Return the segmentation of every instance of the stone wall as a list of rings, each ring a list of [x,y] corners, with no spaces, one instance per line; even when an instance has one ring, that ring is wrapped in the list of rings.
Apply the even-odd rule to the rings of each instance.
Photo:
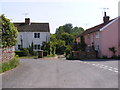
[[[0,48],[0,61],[4,62],[12,59],[13,57],[14,59],[14,46],[10,47],[8,47]]]

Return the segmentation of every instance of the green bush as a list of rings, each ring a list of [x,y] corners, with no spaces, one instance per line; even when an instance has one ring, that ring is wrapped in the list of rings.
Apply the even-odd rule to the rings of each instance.
[[[20,57],[24,56],[28,56],[29,54],[29,53],[28,49],[24,48],[19,51],[15,51],[15,54],[19,56]]]
[[[14,68],[18,66],[19,65],[19,61],[18,57],[14,57],[13,59],[7,62],[2,63],[0,66],[2,65],[2,70],[0,70],[0,72],[4,72]]]
[[[10,70],[10,66],[9,62],[6,62],[2,64],[2,72],[4,72],[8,70]]]
[[[49,51],[45,50],[43,52],[43,56],[47,56],[48,52]]]
[[[65,50],[66,56],[70,54],[71,52],[71,50],[69,49],[67,49]]]
[[[67,60],[79,60],[79,58],[73,57],[72,54],[68,54],[66,57]]]
[[[111,59],[118,59],[119,61],[120,57],[120,56],[112,56]]]
[[[23,51],[23,56],[28,56],[29,54],[29,52],[27,48],[22,48],[21,51]]]
[[[18,58],[16,57],[17,58],[13,58],[13,60],[10,60],[9,65],[10,63],[10,67],[11,69],[17,66],[18,66],[19,62]]]
[[[15,51],[15,54],[19,56],[19,57],[23,56],[23,51]]]
[[[108,57],[104,55],[102,58],[103,59],[108,59]]]

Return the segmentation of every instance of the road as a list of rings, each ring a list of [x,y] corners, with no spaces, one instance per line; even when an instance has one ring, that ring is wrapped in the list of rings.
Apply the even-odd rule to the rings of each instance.
[[[20,61],[20,65],[16,68],[3,74],[2,77],[2,84],[3,88],[118,88],[118,61],[94,61],[96,60],[90,61],[80,61],[76,60],[74,61],[58,59],[51,60],[47,59],[21,59]]]

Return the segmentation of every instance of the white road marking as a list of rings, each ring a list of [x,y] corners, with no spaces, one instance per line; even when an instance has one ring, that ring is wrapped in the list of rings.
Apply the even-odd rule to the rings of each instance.
[[[113,71],[116,72],[118,73],[118,71]]]
[[[118,69],[113,67],[100,64],[98,64],[92,63],[92,64],[89,62],[84,62],[80,61],[83,63],[90,64],[97,67],[105,69],[111,71],[118,73]]]
[[[113,69],[118,70],[117,68],[113,68]]]

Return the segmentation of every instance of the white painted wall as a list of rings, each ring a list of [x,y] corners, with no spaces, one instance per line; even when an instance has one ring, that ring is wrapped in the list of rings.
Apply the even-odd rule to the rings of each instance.
[[[47,40],[47,43],[50,39],[50,33],[48,32],[19,32],[18,37],[18,42],[15,48],[15,50],[18,50],[18,45],[20,44],[21,46],[21,40],[20,39],[22,35],[23,44],[23,48],[25,48],[29,47],[29,44],[30,46],[33,41],[34,45],[37,44],[38,44],[42,45],[42,41],[43,42]],[[34,38],[34,33],[40,33],[40,38]]]

